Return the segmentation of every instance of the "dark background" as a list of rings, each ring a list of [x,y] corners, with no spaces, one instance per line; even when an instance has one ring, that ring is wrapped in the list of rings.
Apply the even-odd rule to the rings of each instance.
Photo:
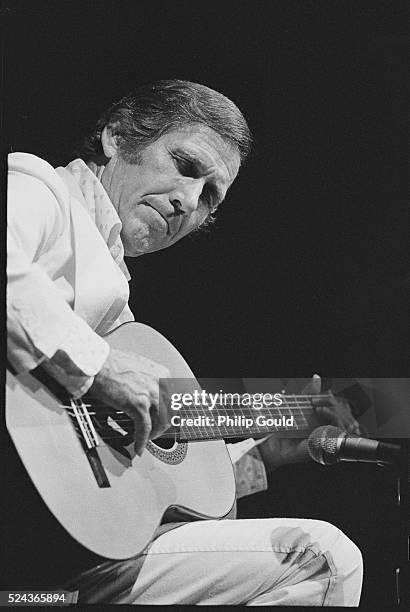
[[[255,137],[255,153],[236,181],[211,233],[186,240],[168,250],[130,262],[132,303],[136,317],[164,332],[181,350],[195,371],[202,376],[308,376],[316,370],[324,376],[408,376],[410,270],[409,265],[409,208],[404,187],[404,141],[406,137],[408,13],[404,2],[288,1],[210,2],[170,1],[34,2],[9,2],[8,51],[6,57],[6,116],[12,150],[28,150],[58,166],[72,159],[72,149],[102,109],[140,83],[175,77],[204,83],[230,96],[245,113]]]
[[[406,135],[408,4],[400,1],[227,1],[211,2],[143,0],[86,2],[3,2],[5,21],[5,116],[10,150],[32,152],[59,166],[72,160],[72,149],[106,106],[139,84],[162,78],[179,78],[201,82],[230,96],[246,115],[255,137],[255,151],[234,185],[211,233],[200,233],[163,252],[127,262],[132,275],[131,304],[137,319],[158,328],[180,349],[195,372],[202,377],[310,376],[315,371],[325,377],[366,376],[409,376],[409,309],[410,287],[409,248],[410,213],[404,187],[404,139]],[[391,597],[395,546],[389,531],[394,520],[394,479],[373,469],[341,469],[335,486],[335,473],[323,475],[321,466],[307,466],[277,475],[283,489],[301,492],[308,469],[311,486],[286,505],[286,512],[332,520],[358,539],[367,556],[368,575],[364,593],[369,602]],[[243,504],[243,513],[273,514],[280,500],[265,495]]]

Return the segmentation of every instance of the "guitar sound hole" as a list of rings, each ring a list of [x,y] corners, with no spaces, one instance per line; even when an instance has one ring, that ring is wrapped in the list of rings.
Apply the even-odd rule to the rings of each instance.
[[[175,443],[175,439],[170,437],[163,437],[165,438],[160,438],[150,441],[154,444],[160,448],[165,450],[169,450],[173,447]]]

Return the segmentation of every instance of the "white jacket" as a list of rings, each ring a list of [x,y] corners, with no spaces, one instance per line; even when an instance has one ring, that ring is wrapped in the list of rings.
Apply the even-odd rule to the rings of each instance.
[[[107,343],[100,337],[119,324],[134,319],[127,305],[129,292],[127,279],[115,261],[89,213],[81,190],[74,176],[64,168],[55,169],[45,161],[31,154],[15,153],[9,155],[8,208],[8,256],[7,269],[8,359],[17,372],[28,371],[52,357],[57,350],[64,350],[76,366],[87,376],[92,376],[99,371],[108,353]]]

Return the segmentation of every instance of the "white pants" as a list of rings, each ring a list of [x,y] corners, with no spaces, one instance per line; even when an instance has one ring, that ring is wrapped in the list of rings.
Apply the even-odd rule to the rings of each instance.
[[[111,570],[101,577],[96,591],[109,593],[108,581],[113,580],[117,585],[117,594],[110,598],[112,603],[153,604],[186,604],[308,605],[313,606],[359,606],[362,580],[362,558],[359,549],[338,529],[332,525],[318,520],[273,518],[261,519],[202,521],[186,524],[158,537],[138,559],[117,563],[114,576]]]

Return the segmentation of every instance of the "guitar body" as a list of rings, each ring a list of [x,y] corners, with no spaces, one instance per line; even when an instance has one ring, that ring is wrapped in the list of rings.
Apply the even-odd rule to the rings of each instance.
[[[55,396],[35,378],[29,374],[16,376],[8,372],[6,390],[6,425],[15,447],[26,470],[45,504],[67,533],[80,544],[99,557],[111,559],[126,559],[142,551],[151,540],[156,529],[165,518],[178,516],[180,520],[214,518],[223,518],[230,512],[235,500],[235,485],[232,465],[223,440],[182,443],[167,440],[168,444],[161,446],[161,442],[149,442],[141,458],[129,450],[123,454],[99,436],[96,451],[107,481],[103,487],[98,483],[68,411]],[[193,374],[177,350],[159,333],[147,326],[137,323],[125,323],[105,338],[112,347],[136,353],[163,364],[169,369],[173,378],[192,378]],[[27,520],[30,521],[30,508],[26,508]]]

